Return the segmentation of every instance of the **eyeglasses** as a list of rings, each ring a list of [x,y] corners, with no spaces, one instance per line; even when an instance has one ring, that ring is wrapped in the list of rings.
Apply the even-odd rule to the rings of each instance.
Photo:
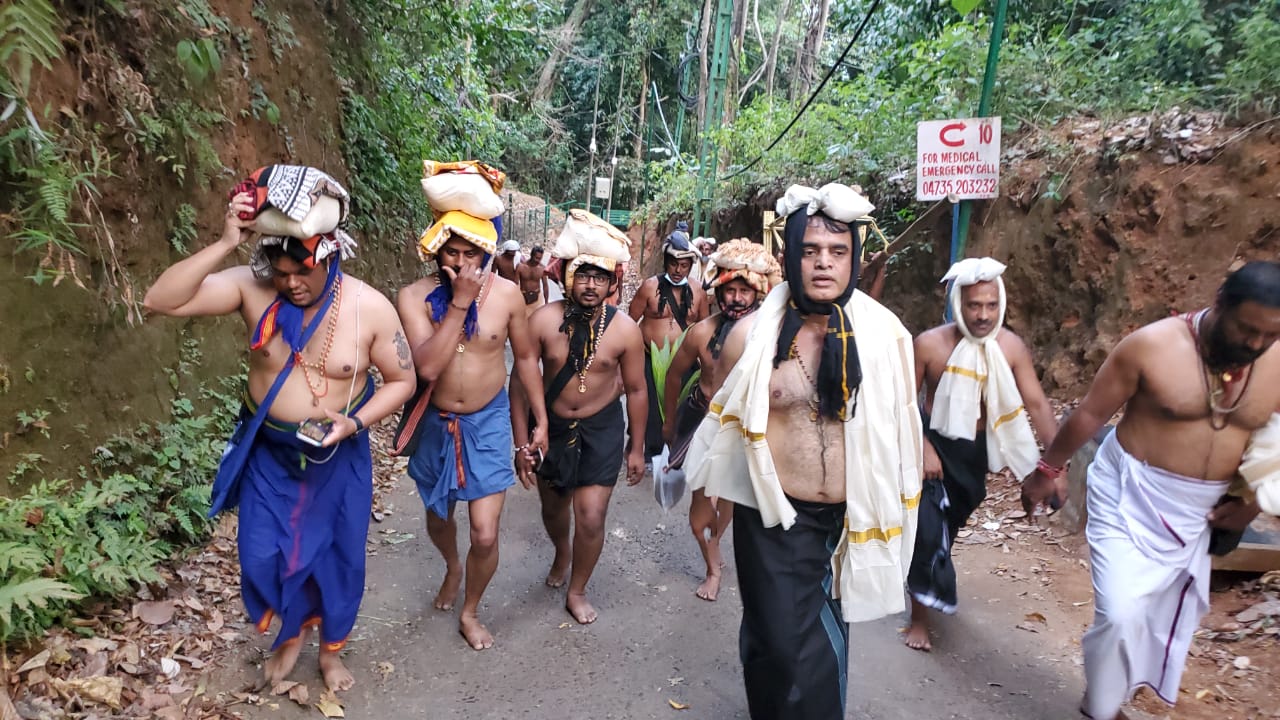
[[[577,273],[574,276],[575,284],[579,279],[586,285],[595,285],[606,286],[610,283],[611,276],[593,273],[589,274]]]

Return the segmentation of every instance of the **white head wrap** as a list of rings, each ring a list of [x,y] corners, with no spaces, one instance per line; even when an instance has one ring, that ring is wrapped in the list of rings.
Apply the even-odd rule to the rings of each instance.
[[[511,252],[518,252],[520,249],[520,245],[518,241],[513,240],[509,240],[503,243],[502,249],[504,253]]]
[[[1004,322],[1007,302],[1005,287],[1001,276],[1007,266],[989,257],[981,258],[967,258],[955,263],[942,278],[942,282],[952,282],[948,297],[953,317],[963,335],[970,340],[980,343],[995,338]],[[961,292],[963,288],[987,281],[996,281],[999,294],[999,312],[994,328],[987,336],[980,338],[973,336],[965,324],[961,311]]]

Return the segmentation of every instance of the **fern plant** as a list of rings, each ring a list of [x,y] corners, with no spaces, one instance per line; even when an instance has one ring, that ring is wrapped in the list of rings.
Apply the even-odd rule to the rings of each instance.
[[[48,0],[12,0],[0,9],[0,63],[8,72],[8,76],[17,86],[3,89],[9,94],[25,97],[29,90],[32,69],[37,65],[51,70],[53,60],[62,57],[63,49],[60,38],[63,22]]]

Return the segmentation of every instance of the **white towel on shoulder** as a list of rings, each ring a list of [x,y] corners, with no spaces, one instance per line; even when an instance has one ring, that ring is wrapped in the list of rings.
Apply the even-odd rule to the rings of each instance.
[[[989,470],[996,473],[1007,467],[1021,480],[1035,469],[1040,452],[1010,366],[996,339],[1003,324],[1006,307],[1006,292],[1001,276],[1006,266],[991,258],[969,258],[956,263],[943,278],[943,282],[952,281],[949,298],[953,316],[963,337],[950,356],[935,393],[929,426],[947,438],[974,440],[981,409],[985,406],[987,423],[986,440]],[[984,281],[995,281],[999,289],[999,316],[994,330],[984,337],[975,337],[965,325],[961,311],[961,289]]]
[[[1274,515],[1280,515],[1280,413],[1274,413],[1267,424],[1254,433],[1246,449],[1239,472],[1246,481],[1253,492],[1262,511]]]

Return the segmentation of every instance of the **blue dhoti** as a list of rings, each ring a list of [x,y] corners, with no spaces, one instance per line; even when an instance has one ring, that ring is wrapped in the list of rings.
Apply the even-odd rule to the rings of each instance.
[[[220,483],[230,474],[236,475],[236,493],[215,503],[214,511],[231,508],[237,500],[240,508],[238,537],[242,597],[249,617],[264,634],[275,616],[282,624],[272,649],[299,635],[304,626],[320,625],[322,647],[333,652],[341,648],[355,623],[364,588],[366,542],[372,503],[372,465],[368,433],[359,433],[330,448],[316,448],[296,439],[297,426],[268,418],[247,446],[239,431],[231,440],[219,474]],[[353,412],[371,395],[372,380],[347,412]],[[256,411],[247,403],[246,412]]]
[[[451,413],[431,406],[423,416],[419,446],[409,462],[408,473],[414,480],[426,508],[441,518],[447,518],[450,506],[459,501],[473,501],[504,491],[515,484],[509,399],[505,387],[483,408],[468,414]]]

